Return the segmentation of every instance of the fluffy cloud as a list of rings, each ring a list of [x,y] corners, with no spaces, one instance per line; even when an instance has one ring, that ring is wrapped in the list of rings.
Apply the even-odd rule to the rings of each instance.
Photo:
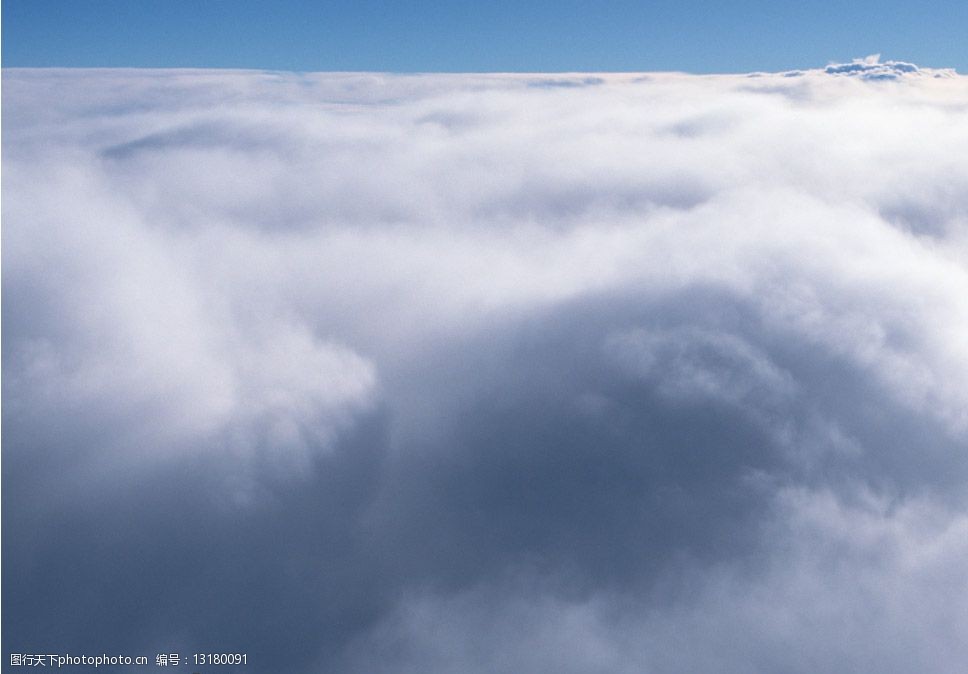
[[[883,63],[880,62],[880,54],[875,54],[862,59],[855,59],[849,64],[830,64],[824,70],[825,74],[856,76],[866,80],[894,80],[904,76],[916,76],[924,74],[929,74],[934,77],[950,77],[955,75],[953,69],[931,70],[922,71],[918,66],[911,63],[890,60]]]
[[[960,75],[871,58],[818,70],[760,76],[614,75],[412,75],[175,71],[8,71],[4,73],[3,287],[5,606],[13,650],[247,651],[275,671],[417,672],[452,671],[957,671],[964,658],[968,444],[968,88]]]

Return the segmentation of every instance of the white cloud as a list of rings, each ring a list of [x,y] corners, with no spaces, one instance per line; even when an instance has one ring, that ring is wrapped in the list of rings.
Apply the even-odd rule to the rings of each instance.
[[[965,659],[965,482],[968,466],[968,88],[961,75],[872,58],[783,76],[305,74],[185,71],[4,71],[3,225],[5,462],[26,485],[56,462],[65,485],[84,474],[148,484],[147,475],[200,461],[248,495],[268,493],[285,517],[292,557],[261,562],[292,583],[337,636],[320,637],[322,670],[338,660],[361,671],[954,671]],[[295,472],[330,491],[284,494]],[[69,508],[52,497],[43,515],[60,522]],[[273,541],[277,530],[256,519],[252,532]]]
[[[922,69],[914,64],[901,61],[889,60],[881,63],[879,53],[859,59],[855,59],[849,64],[830,64],[824,70],[825,74],[855,76],[865,80],[875,81],[880,80],[895,80],[901,77],[925,75],[936,77],[952,77],[956,73],[951,69]]]
[[[218,249],[199,251],[198,232],[181,233],[155,228],[148,215],[117,194],[111,181],[76,157],[66,160],[13,166],[5,178],[5,285],[15,288],[7,303],[9,346],[8,374],[14,383],[5,391],[6,403],[51,417],[80,413],[102,423],[104,442],[100,450],[127,467],[133,460],[151,465],[183,452],[224,451],[244,459],[260,444],[284,461],[302,462],[310,448],[324,449],[351,410],[367,407],[376,380],[373,365],[346,347],[310,331],[303,320],[290,316],[284,307],[254,311],[246,289],[221,287],[232,279],[208,272],[217,266]]]

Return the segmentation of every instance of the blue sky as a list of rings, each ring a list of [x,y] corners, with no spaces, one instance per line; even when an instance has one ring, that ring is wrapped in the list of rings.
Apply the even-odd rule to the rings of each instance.
[[[727,4],[693,0],[585,2],[551,0],[472,2],[434,0],[412,3],[392,3],[363,0],[257,2],[220,0],[197,2],[147,0],[3,0],[3,66],[260,68],[305,71],[349,70],[416,71],[599,71],[682,70],[693,72],[734,72],[812,67],[874,53],[927,66],[968,69],[965,29],[968,24],[968,3],[950,0],[916,3],[889,0],[882,2],[777,3],[764,0],[746,0]]]

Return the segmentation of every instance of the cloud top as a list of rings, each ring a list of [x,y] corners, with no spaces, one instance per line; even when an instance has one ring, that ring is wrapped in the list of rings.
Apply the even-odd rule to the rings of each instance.
[[[15,70],[4,72],[3,178],[4,594],[7,644],[26,653],[47,637],[68,650],[247,651],[277,672],[745,672],[756,671],[957,672],[966,660],[968,467],[968,84],[953,73],[872,58],[797,73],[709,76],[648,74],[394,75],[367,73]]]

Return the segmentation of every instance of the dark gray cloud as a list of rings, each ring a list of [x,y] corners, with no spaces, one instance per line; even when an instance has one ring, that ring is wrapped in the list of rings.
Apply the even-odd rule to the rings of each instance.
[[[304,672],[957,672],[965,660],[968,493],[968,200],[968,94],[962,77],[909,68],[893,87],[813,69],[788,76],[411,76],[181,71],[8,71],[3,74],[3,423],[4,649],[8,652],[248,652],[253,671]],[[903,67],[870,59],[843,73]]]

